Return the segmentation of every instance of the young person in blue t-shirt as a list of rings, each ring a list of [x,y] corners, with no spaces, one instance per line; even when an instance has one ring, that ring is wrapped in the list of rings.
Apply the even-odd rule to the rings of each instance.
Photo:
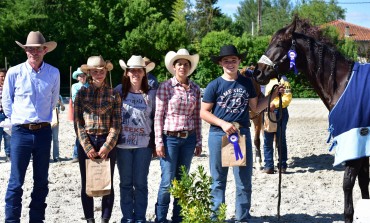
[[[208,84],[205,90],[200,112],[201,118],[211,124],[208,142],[210,162],[210,171],[213,181],[211,188],[211,194],[213,197],[213,210],[217,211],[221,203],[225,203],[225,195],[228,167],[222,167],[221,158],[221,150],[222,138],[225,134],[229,135],[237,132],[239,127],[240,133],[246,136],[246,148],[247,166],[233,167],[236,187],[235,219],[235,223],[248,222],[251,217],[249,212],[251,204],[252,176],[252,152],[251,137],[249,127],[249,107],[255,112],[259,112],[263,110],[268,106],[268,102],[267,98],[258,99],[250,79],[239,74],[238,69],[241,62],[245,57],[246,53],[239,54],[235,46],[231,45],[226,45],[221,48],[219,56],[210,56],[213,62],[221,66],[223,70],[223,74]],[[273,98],[277,96],[278,91],[283,92],[284,88],[282,86],[273,91]]]

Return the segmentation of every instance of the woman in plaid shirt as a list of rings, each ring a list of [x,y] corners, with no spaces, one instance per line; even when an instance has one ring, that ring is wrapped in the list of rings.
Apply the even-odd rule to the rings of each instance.
[[[116,158],[116,145],[121,129],[121,99],[119,93],[114,91],[106,82],[106,78],[107,72],[113,69],[113,65],[109,61],[105,61],[101,56],[93,56],[88,58],[87,64],[80,66],[83,72],[88,74],[90,86],[81,88],[76,97],[74,103],[74,125],[77,136],[80,143],[78,146],[78,156],[81,176],[82,180],[81,197],[85,218],[90,223],[95,222],[94,217],[94,207],[93,198],[86,195],[86,175],[85,160],[99,158],[105,159],[110,158],[111,170],[111,184],[112,182],[111,194],[102,197],[102,222],[108,222],[111,216],[114,200],[113,179],[114,169]]]
[[[162,83],[157,90],[155,120],[154,118],[156,152],[158,157],[160,157],[160,163],[162,175],[157,201],[155,208],[156,217],[155,221],[159,223],[167,222],[166,218],[170,201],[170,197],[169,188],[173,179],[180,179],[180,167],[184,165],[188,171],[189,169],[193,155],[199,156],[202,150],[201,137],[200,98],[200,88],[187,77],[196,69],[199,59],[199,54],[192,55],[185,49],[181,49],[176,52],[172,51],[168,52],[165,58],[165,63],[167,70],[175,76]],[[175,198],[172,218],[172,222],[175,223],[181,222],[180,212],[180,208]]]

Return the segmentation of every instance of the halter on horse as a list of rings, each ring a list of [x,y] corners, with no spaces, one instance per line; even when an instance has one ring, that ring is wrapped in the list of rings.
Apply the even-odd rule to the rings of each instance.
[[[254,73],[255,79],[261,84],[267,84],[271,78],[278,78],[279,75],[289,72],[289,68],[293,68],[305,74],[317,93],[328,109],[332,113],[338,102],[343,101],[342,96],[350,82],[354,77],[355,72],[352,72],[353,67],[357,68],[361,66],[346,58],[334,48],[330,42],[325,42],[321,32],[317,27],[313,27],[306,21],[296,17],[292,23],[276,32],[273,37],[266,51],[264,56],[262,56]],[[368,153],[355,159],[346,160],[343,184],[345,209],[344,207],[345,223],[353,222],[353,204],[352,191],[357,176],[363,199],[369,199],[369,162]],[[370,117],[370,110],[356,115]],[[361,102],[354,100],[351,102],[355,107]],[[361,85],[368,89],[369,80]],[[370,123],[366,123],[362,129],[369,129]],[[353,119],[353,117],[342,117],[343,120],[349,119]],[[365,143],[365,148],[358,148],[362,151],[368,149]],[[289,53],[295,52],[295,57]],[[370,136],[365,135],[368,141]],[[370,73],[364,75],[369,77]]]

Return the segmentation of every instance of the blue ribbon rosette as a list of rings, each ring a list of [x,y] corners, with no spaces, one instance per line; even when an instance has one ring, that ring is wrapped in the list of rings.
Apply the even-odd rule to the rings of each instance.
[[[294,68],[294,73],[297,74],[298,74],[297,68],[296,67],[295,60],[297,56],[297,54],[295,50],[290,50],[289,49],[288,54],[290,61],[290,69]]]
[[[243,154],[242,154],[238,141],[239,143],[239,137],[238,133],[234,133],[228,136],[228,138],[229,142],[233,144],[234,147],[234,151],[236,160],[243,159]]]

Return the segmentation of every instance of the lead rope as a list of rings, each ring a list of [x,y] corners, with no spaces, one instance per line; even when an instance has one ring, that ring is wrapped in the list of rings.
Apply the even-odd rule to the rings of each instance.
[[[280,216],[281,196],[281,188],[282,176],[281,171],[282,167],[281,158],[281,153],[282,129],[282,119],[283,115],[282,110],[282,96],[280,92],[279,91],[278,97],[279,95],[279,108],[278,108],[280,116],[276,118],[276,121],[272,119],[269,112],[268,113],[268,117],[271,122],[277,123],[277,127],[279,130],[280,134],[278,137],[278,144],[279,162],[279,173],[278,192],[278,202],[277,209],[278,221],[280,221]],[[272,93],[271,93],[268,98],[268,106],[270,105],[272,97]],[[273,92],[279,85],[274,85],[272,88],[271,92]],[[278,75],[278,83],[280,84],[281,76],[282,75]]]

